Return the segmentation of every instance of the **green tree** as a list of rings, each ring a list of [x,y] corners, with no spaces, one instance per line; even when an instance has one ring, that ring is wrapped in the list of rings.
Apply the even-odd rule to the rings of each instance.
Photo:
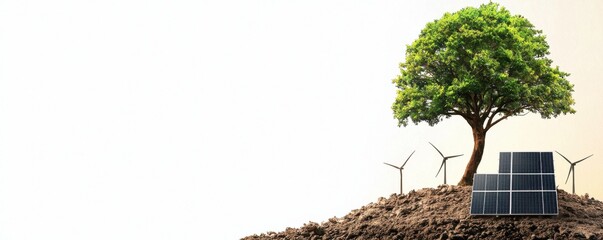
[[[484,151],[486,134],[491,128],[509,117],[524,114],[529,112],[538,113],[544,118],[556,117],[561,114],[574,113],[572,96],[573,86],[566,78],[569,74],[551,66],[552,62],[548,57],[549,47],[541,30],[537,30],[526,18],[518,15],[512,15],[509,11],[495,3],[483,4],[479,8],[469,7],[451,14],[447,12],[441,19],[428,23],[414,42],[407,46],[405,62],[400,63],[401,74],[393,81],[398,89],[397,96],[392,108],[399,126],[407,126],[409,120],[416,124],[425,122],[432,126],[444,119],[456,115],[462,117],[472,128],[474,143],[472,154],[459,185],[471,185]]]

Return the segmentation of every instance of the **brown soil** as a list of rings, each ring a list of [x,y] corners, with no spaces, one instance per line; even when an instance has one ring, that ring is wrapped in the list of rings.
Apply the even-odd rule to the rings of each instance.
[[[476,217],[469,214],[471,187],[441,185],[435,189],[424,189],[413,191],[406,195],[392,195],[388,198],[379,198],[376,203],[371,203],[359,209],[353,210],[342,218],[333,217],[322,223],[310,222],[299,228],[289,228],[281,232],[270,232],[244,237],[245,240],[266,239],[603,239],[603,202],[584,196],[573,195],[562,190],[558,190],[559,216],[488,216]]]

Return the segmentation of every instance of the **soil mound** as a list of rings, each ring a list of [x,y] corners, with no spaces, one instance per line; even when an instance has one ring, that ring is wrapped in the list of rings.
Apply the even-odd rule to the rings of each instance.
[[[437,188],[427,188],[410,192],[405,195],[394,194],[387,198],[379,198],[376,203],[372,203],[355,210],[341,218],[333,217],[322,223],[310,222],[299,228],[289,228],[281,232],[270,232],[244,237],[243,240],[270,239],[454,239],[458,240],[467,239],[603,239],[603,202],[584,196],[573,195],[558,189],[559,216],[490,216],[476,217],[469,214],[471,187],[442,185]]]

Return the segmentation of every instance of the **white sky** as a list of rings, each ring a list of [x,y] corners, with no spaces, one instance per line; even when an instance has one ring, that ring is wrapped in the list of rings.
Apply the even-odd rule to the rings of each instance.
[[[398,73],[398,63],[403,60],[405,45],[412,43],[426,23],[466,6],[479,6],[479,1],[424,1],[412,4],[400,1],[141,1],[127,0],[99,1],[0,1],[0,239],[234,239],[271,230],[278,231],[343,214],[399,190],[398,172],[381,162],[400,164],[414,150],[418,150],[405,168],[405,191],[440,185],[443,178],[434,178],[441,159],[426,141],[434,142],[445,154],[466,154],[448,163],[448,182],[457,183],[472,151],[471,129],[460,119],[452,118],[433,128],[423,124],[398,129],[390,109],[396,91],[391,81]],[[601,92],[603,88],[600,77],[603,55],[603,3],[596,1],[517,1],[501,3],[514,13],[524,15],[547,35],[553,61],[572,76],[568,77],[574,83],[577,114],[546,121],[532,115],[509,119],[489,131],[484,158],[478,172],[496,173],[499,151],[560,151],[573,160],[595,153],[594,157],[576,166],[577,192],[603,199],[602,180],[599,171],[603,169]],[[564,184],[569,165],[556,155],[557,185],[571,192],[571,182]]]

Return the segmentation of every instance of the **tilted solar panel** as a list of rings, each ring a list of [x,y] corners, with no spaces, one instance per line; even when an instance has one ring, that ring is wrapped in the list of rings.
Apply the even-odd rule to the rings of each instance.
[[[552,152],[501,152],[499,162],[499,174],[475,174],[473,188],[470,214],[475,215],[558,215],[557,194],[555,183]]]

